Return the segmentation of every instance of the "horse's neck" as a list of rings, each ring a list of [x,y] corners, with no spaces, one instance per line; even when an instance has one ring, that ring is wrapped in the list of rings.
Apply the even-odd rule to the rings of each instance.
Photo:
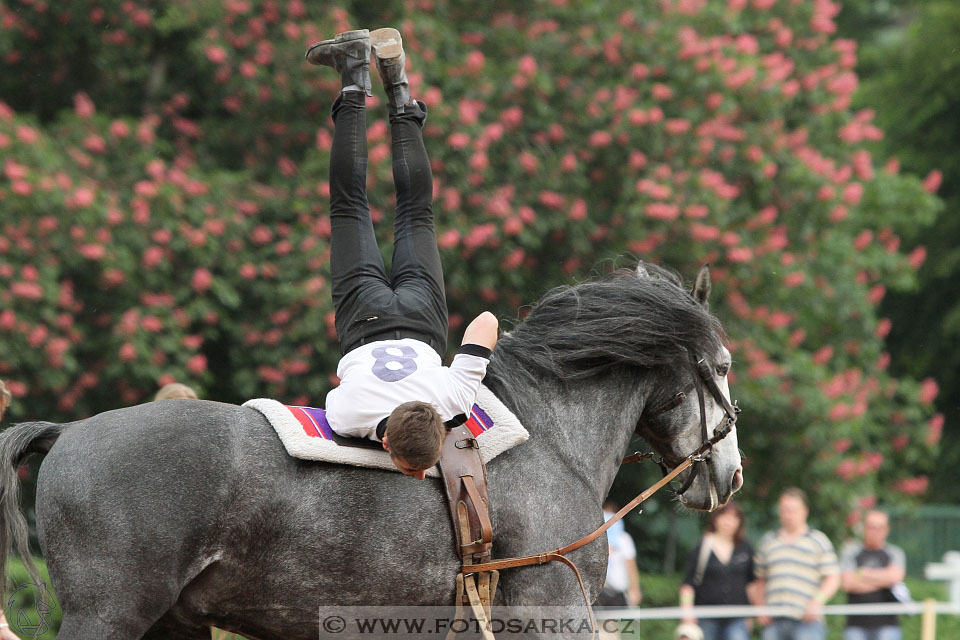
[[[502,379],[490,380],[493,389],[514,412],[531,434],[530,441],[524,446],[530,459],[541,463],[547,459],[568,474],[578,477],[602,500],[612,484],[644,403],[645,386],[635,379],[611,374],[600,379],[563,383],[555,379],[541,380],[535,385],[524,384],[506,385]]]

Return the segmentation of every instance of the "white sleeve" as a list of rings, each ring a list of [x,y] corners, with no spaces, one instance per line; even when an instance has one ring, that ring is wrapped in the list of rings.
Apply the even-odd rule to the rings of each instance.
[[[451,385],[452,400],[458,413],[468,414],[476,401],[480,385],[485,374],[490,355],[490,350],[480,346],[468,344],[461,347],[449,368],[449,374]]]

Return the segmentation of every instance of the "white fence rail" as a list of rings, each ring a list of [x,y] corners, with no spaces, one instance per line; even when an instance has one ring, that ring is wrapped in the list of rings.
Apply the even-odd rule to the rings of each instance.
[[[632,619],[636,620],[673,619],[681,619],[691,615],[697,618],[740,618],[755,617],[763,615],[771,617],[794,613],[795,609],[771,606],[699,606],[688,609],[680,607],[644,608],[596,609],[597,618],[608,619]],[[913,615],[922,614],[928,611],[940,615],[960,615],[960,605],[947,602],[924,601],[920,602],[843,605],[828,605],[824,607],[824,615],[863,615],[894,614]]]

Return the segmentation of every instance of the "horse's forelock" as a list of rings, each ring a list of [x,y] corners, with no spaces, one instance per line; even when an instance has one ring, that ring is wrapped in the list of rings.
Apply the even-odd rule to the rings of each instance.
[[[548,292],[533,308],[528,316],[499,342],[498,351],[509,352],[521,365],[551,374],[561,379],[575,379],[588,377],[618,366],[648,368],[688,361],[689,354],[712,355],[720,351],[722,331],[718,320],[684,290],[679,277],[670,271],[647,263],[644,276],[632,270],[619,270],[605,277],[572,286],[558,287]]]

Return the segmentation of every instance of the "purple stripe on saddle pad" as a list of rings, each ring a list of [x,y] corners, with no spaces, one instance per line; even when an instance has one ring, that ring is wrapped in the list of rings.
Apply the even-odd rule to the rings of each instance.
[[[332,430],[326,418],[326,411],[320,408],[293,406],[284,405],[299,422],[308,436],[313,437],[319,437],[328,440],[333,440],[333,435]]]
[[[493,426],[493,421],[478,405],[474,404],[471,414],[465,424],[473,436],[477,437],[484,432]]]

